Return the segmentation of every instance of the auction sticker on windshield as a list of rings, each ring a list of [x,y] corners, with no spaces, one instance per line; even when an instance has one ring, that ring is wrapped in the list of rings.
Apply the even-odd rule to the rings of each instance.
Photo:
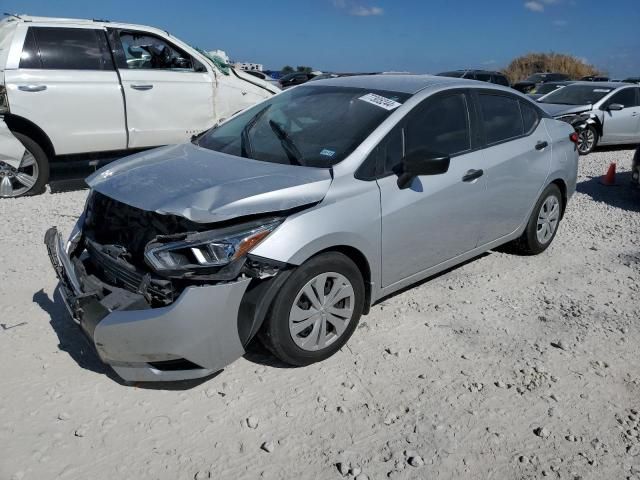
[[[401,104],[391,99],[373,93],[369,93],[361,97],[358,98],[364,101],[375,105],[388,110],[393,110],[402,105]]]

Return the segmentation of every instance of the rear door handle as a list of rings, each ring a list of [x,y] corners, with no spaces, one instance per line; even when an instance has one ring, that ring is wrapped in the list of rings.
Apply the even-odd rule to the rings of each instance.
[[[43,91],[47,89],[47,85],[35,85],[31,84],[33,85],[22,85],[18,86],[18,90],[26,92],[36,92]]]
[[[470,182],[476,179],[481,177],[484,173],[482,169],[478,169],[476,170],[472,169],[472,170],[467,171],[465,175],[462,177],[462,181],[465,182]]]
[[[132,89],[144,91],[153,89],[153,85],[152,84],[132,84],[131,87]]]
[[[545,149],[547,146],[548,148],[548,142],[544,141],[540,141],[536,144],[535,149],[539,151]]]

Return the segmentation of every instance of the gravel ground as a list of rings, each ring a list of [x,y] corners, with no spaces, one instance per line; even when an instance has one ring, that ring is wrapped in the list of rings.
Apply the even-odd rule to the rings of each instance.
[[[579,185],[552,247],[539,257],[521,257],[502,252],[491,253],[386,300],[364,318],[349,345],[328,361],[301,369],[284,368],[258,347],[215,377],[202,382],[130,386],[119,381],[67,317],[55,290],[56,282],[42,243],[45,228],[55,224],[68,232],[87,195],[82,191],[0,202],[4,227],[0,233],[0,384],[0,479],[229,478],[417,479],[436,478],[526,479],[531,478],[640,479],[640,193],[629,189],[631,150],[601,151],[581,159]],[[617,161],[621,187],[605,187],[596,182],[610,161]]]

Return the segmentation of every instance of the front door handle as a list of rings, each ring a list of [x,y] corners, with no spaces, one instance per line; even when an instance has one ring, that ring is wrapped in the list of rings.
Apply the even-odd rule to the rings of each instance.
[[[132,89],[144,91],[153,89],[153,85],[152,84],[132,84],[131,87]]]
[[[472,169],[472,170],[467,171],[465,175],[462,177],[462,181],[465,182],[470,182],[477,179],[481,177],[484,173],[482,169],[478,169],[476,170]]]
[[[535,149],[539,151],[544,149],[549,146],[547,141],[540,141],[536,144]]]
[[[47,85],[35,85],[31,84],[33,85],[22,85],[18,86],[18,90],[26,92],[36,92],[43,91],[47,89]]]

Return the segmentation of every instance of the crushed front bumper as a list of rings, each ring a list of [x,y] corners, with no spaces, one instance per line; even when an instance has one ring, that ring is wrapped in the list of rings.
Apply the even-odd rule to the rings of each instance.
[[[104,293],[99,295],[87,288],[86,273],[76,267],[69,253],[73,238],[66,246],[57,230],[54,226],[46,232],[45,241],[52,265],[60,282],[60,292],[71,315],[93,342],[102,361],[110,365],[119,376],[128,381],[168,381],[198,378],[217,372],[245,353],[238,327],[239,309],[251,279],[244,278],[229,283],[187,287],[170,306],[152,309],[143,295],[108,285],[102,284]]]

